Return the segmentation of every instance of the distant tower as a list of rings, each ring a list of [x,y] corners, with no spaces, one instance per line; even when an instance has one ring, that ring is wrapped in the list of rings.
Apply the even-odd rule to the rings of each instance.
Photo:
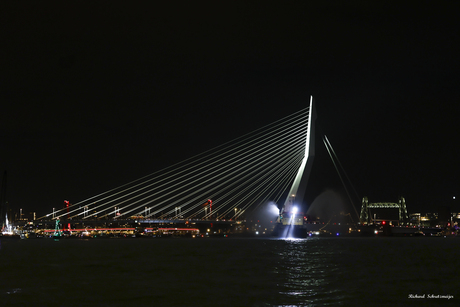
[[[303,200],[310,173],[312,168],[313,161],[315,153],[315,128],[316,112],[314,108],[314,101],[311,95],[308,116],[308,126],[306,138],[305,152],[304,157],[298,171],[285,202],[280,214],[286,213],[290,213],[295,203],[299,205]]]
[[[7,173],[5,170],[4,172],[1,184],[0,197],[0,225],[2,229],[5,225],[6,217],[6,202],[7,204],[6,197],[6,189]]]

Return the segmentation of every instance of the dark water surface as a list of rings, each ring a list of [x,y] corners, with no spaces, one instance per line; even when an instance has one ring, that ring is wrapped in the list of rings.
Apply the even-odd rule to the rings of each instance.
[[[220,238],[222,239],[125,239],[61,240],[57,242],[50,239],[22,240],[1,240],[0,259],[0,306],[370,306],[460,306],[460,238],[312,238],[297,240]],[[410,295],[425,296],[425,298],[409,298]],[[454,296],[450,300],[440,296]],[[427,298],[432,295],[440,298]]]

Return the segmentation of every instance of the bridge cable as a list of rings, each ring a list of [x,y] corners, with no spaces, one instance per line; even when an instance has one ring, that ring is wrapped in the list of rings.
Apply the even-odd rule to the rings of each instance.
[[[344,182],[341,174],[340,173],[335,161],[332,156],[331,152],[326,142],[324,136],[323,138],[323,142],[333,163],[335,168],[344,187],[351,204],[359,220],[359,216],[351,198],[348,190]]]

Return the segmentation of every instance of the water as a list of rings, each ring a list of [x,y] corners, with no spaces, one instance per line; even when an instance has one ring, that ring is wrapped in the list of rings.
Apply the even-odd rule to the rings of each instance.
[[[0,252],[0,306],[368,306],[416,306],[459,305],[460,266],[458,238],[313,238],[294,240],[221,238],[217,239],[121,239],[61,240],[57,242],[50,239],[22,240],[2,240]],[[428,295],[452,295],[452,299],[436,298],[428,299]],[[424,299],[409,299],[409,295],[424,295]]]

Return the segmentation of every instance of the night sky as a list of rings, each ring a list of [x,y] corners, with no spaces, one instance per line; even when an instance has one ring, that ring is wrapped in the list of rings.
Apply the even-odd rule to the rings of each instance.
[[[454,1],[379,2],[371,1],[278,1],[178,2],[162,4],[103,1],[82,4],[3,1],[0,5],[0,102],[0,170],[8,172],[7,199],[14,212],[36,212],[40,215],[61,207],[65,199],[74,203],[146,175],[228,141],[307,107],[310,94],[315,98],[318,117],[317,153],[308,193],[308,203],[327,189],[343,193],[342,185],[321,142],[321,134],[327,135],[359,196],[368,196],[370,202],[386,201],[395,202],[404,195],[410,212],[436,211],[439,205],[454,205],[453,196],[460,194],[458,119],[460,115],[459,72],[459,5]]]

